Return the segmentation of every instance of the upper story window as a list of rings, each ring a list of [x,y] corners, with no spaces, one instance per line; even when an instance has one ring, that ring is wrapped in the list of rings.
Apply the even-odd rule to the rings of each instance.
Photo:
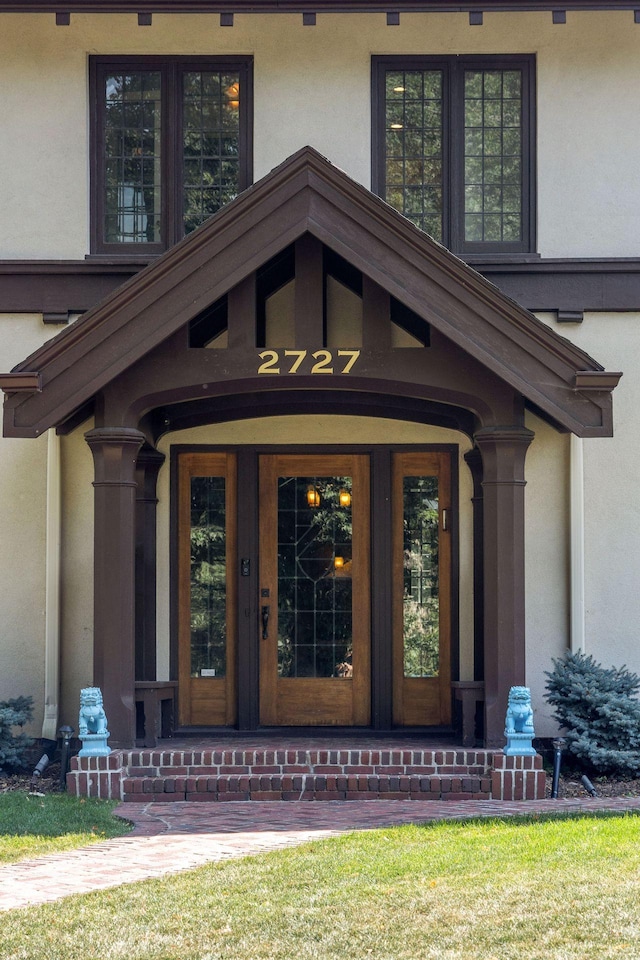
[[[162,252],[186,235],[251,183],[252,64],[250,58],[188,58],[173,57],[111,58],[90,58],[92,118],[92,253],[145,254]]]
[[[535,60],[534,56],[373,57],[373,190],[423,230],[455,252],[467,256],[534,252],[535,246],[534,175],[534,107]]]

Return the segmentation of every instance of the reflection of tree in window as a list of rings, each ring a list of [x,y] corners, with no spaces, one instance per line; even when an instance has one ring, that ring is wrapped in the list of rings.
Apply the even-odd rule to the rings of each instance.
[[[226,676],[226,544],[225,521],[225,481],[223,477],[193,477],[191,483],[191,664],[191,676],[196,677],[204,675]]]
[[[281,477],[278,486],[278,672],[280,677],[350,677],[352,643],[352,542],[351,477]]]
[[[143,71],[135,73],[108,76],[105,81],[106,100],[104,141],[105,157],[105,238],[107,242],[158,242],[160,238],[161,174],[161,125],[160,74],[155,71]]]
[[[404,561],[403,620],[404,644],[404,676],[409,677],[424,677],[437,676],[439,669],[439,598],[438,553],[439,514],[438,497],[438,481],[436,477],[404,477],[403,557]]]
[[[186,72],[184,76],[183,117],[184,211],[184,232],[188,234],[222,206],[232,200],[238,194],[239,174],[239,128],[240,82],[238,75],[218,72]]]

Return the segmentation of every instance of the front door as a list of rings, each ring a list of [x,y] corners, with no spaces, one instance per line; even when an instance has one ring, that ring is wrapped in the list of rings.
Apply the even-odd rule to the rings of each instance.
[[[372,687],[396,726],[443,726],[451,721],[451,451],[387,451],[371,476],[369,454],[273,453],[259,455],[259,481],[256,487],[238,474],[236,452],[182,452],[178,458],[178,665],[180,726],[233,726],[236,721],[238,699],[249,687],[253,665],[259,664],[259,723],[265,726],[369,726]],[[245,547],[239,560],[237,538],[239,509],[255,520],[259,532],[258,555],[252,561]],[[239,610],[238,578],[257,570],[255,619],[247,619],[246,597]],[[391,585],[377,596],[371,594],[372,553],[379,578]],[[238,656],[238,624],[251,633],[243,649],[251,654]],[[376,676],[372,676],[372,646],[377,649]],[[372,640],[372,612],[379,632]],[[375,517],[371,517],[372,493],[377,504]],[[376,483],[392,493],[380,496]]]
[[[361,455],[264,455],[260,461],[260,722],[265,725],[326,725],[367,726],[370,721],[370,562],[369,457]]]

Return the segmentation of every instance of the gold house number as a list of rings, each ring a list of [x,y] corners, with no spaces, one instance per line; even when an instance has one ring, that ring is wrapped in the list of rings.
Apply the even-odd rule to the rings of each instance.
[[[318,350],[310,354],[307,350],[289,350],[279,351],[270,349],[260,353],[259,358],[263,361],[258,367],[257,374],[297,374],[302,366],[305,373],[306,369],[311,360],[316,361],[311,364],[309,372],[313,374],[334,374],[334,355],[332,351],[325,349]],[[349,374],[360,356],[361,350],[337,350],[335,359],[338,374]],[[284,369],[280,369],[281,355]]]

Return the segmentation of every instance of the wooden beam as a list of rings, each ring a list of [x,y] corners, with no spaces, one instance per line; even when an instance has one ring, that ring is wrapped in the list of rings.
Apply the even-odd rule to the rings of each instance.
[[[41,383],[41,374],[38,372],[18,372],[12,373],[0,374],[0,388],[6,392],[15,392],[32,393],[41,392],[42,388]]]
[[[322,246],[318,240],[307,233],[295,243],[295,306],[294,310],[295,320],[295,348],[317,350],[324,345],[323,327],[324,307],[324,294]]]

